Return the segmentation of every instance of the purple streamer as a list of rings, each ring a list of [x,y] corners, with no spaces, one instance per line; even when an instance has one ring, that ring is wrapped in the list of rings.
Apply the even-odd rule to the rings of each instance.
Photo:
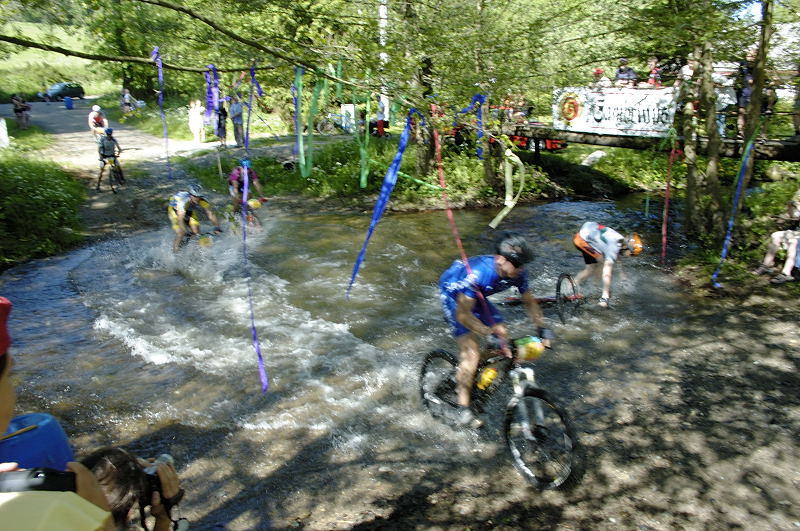
[[[255,323],[253,301],[250,266],[248,260],[247,241],[246,237],[247,229],[247,215],[249,187],[249,174],[250,162],[248,158],[241,160],[241,165],[244,183],[241,210],[241,220],[243,239],[243,261],[248,293],[248,302],[250,314],[252,339],[258,360],[259,373],[262,386],[262,394],[266,394],[268,387],[268,375],[266,371],[257,331]]]
[[[411,108],[408,113],[406,124],[400,138],[397,152],[385,175],[380,194],[375,206],[372,218],[365,240],[354,265],[349,285],[346,291],[346,296],[348,299],[352,287],[354,283],[360,267],[365,257],[367,246],[377,224],[382,216],[394,187],[396,183],[399,170],[403,155],[408,143],[410,135],[412,116],[416,113],[424,120],[424,116],[417,109]]]
[[[158,46],[155,46],[151,54],[151,59],[156,63],[158,71],[158,79],[159,85],[158,102],[163,128],[163,133],[165,145],[165,151],[168,174],[168,178],[172,179],[172,173],[169,155],[167,123],[163,105],[163,66]]]

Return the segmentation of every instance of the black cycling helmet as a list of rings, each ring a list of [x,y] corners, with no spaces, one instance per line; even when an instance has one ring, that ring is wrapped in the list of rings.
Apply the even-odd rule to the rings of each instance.
[[[496,241],[495,248],[495,253],[504,257],[515,267],[519,267],[533,260],[533,251],[525,239],[520,235],[508,232],[503,232]]]
[[[112,135],[113,133],[113,129],[111,128],[108,128],[104,130],[107,135]]]

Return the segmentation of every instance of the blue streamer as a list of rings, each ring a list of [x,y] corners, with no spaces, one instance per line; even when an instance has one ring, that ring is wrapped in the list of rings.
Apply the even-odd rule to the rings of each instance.
[[[205,117],[205,123],[211,123],[212,116],[219,108],[219,76],[214,64],[210,64],[206,66],[208,70],[204,73],[207,87]]]
[[[168,173],[168,177],[172,180],[172,173],[169,155],[167,123],[163,105],[163,66],[158,46],[155,46],[151,54],[151,59],[156,63],[158,71],[158,80],[159,84],[158,101],[163,128],[163,133],[165,145],[165,149],[166,161]]]
[[[382,216],[396,183],[399,170],[403,155],[409,141],[412,118],[413,114],[418,114],[422,119],[424,124],[424,116],[417,109],[411,108],[408,113],[406,124],[400,138],[397,152],[385,175],[380,194],[375,206],[370,225],[365,240],[354,265],[349,285],[346,291],[346,297],[348,298],[361,264],[365,257],[367,247],[370,239],[378,222]]]
[[[478,127],[477,138],[477,148],[476,152],[479,159],[483,160],[483,151],[481,145],[481,140],[484,136],[483,120],[482,115],[482,107],[486,100],[486,96],[481,94],[475,94],[473,97],[469,106],[456,113],[456,117],[460,114],[465,114],[471,112],[477,108],[477,123]],[[453,126],[457,125],[457,121],[454,117]]]
[[[722,266],[727,256],[728,250],[732,235],[736,210],[742,190],[747,163],[755,145],[752,137],[746,147],[742,160],[739,173],[737,187],[728,224],[726,235],[723,245],[720,261],[711,278],[711,283],[714,288],[722,288],[721,284],[716,281]],[[756,130],[756,134],[760,127],[760,123]]]

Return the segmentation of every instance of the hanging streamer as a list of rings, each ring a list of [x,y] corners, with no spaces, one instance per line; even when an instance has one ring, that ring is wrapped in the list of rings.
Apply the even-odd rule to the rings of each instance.
[[[320,96],[327,91],[327,79],[320,81],[319,79],[315,84],[312,99],[307,118],[307,145],[305,149],[305,163],[300,166],[301,174],[304,178],[308,178],[311,174],[313,167],[313,150],[314,126],[314,118],[317,112]]]
[[[304,70],[302,67],[295,67],[295,80],[292,89],[293,98],[295,109],[295,117],[294,115],[296,143],[295,144],[294,153],[297,157],[301,172],[301,174],[304,172],[305,158],[302,134],[301,115],[302,117],[302,81]]]
[[[506,191],[504,207],[488,225],[495,230],[499,224],[504,218],[514,207],[518,201],[523,191],[525,180],[525,169],[523,163],[519,158],[510,148],[506,148],[505,153],[504,163],[505,183]],[[513,189],[513,166],[517,168],[520,182],[517,194],[512,199]]]
[[[400,137],[399,142],[398,149],[392,162],[385,175],[380,194],[375,206],[370,225],[365,240],[354,265],[349,285],[346,291],[346,297],[348,298],[361,264],[365,257],[367,247],[374,230],[384,211],[396,183],[400,165],[410,137],[411,123],[413,114],[418,114],[424,122],[424,116],[417,109],[411,108],[408,113],[406,124]]]
[[[353,118],[354,122],[354,137],[359,145],[360,161],[360,188],[366,188],[367,184],[367,178],[369,171],[369,157],[368,153],[369,135],[369,129],[368,124],[365,124],[364,139],[361,140],[358,116],[358,107],[355,93],[353,93],[353,104],[356,114]],[[370,110],[370,96],[368,95],[366,99],[366,112],[365,116],[369,116]]]
[[[160,116],[162,120],[166,162],[167,166],[168,178],[172,179],[172,174],[169,153],[167,123],[163,105],[163,66],[158,46],[155,46],[151,54],[151,59],[156,63],[158,72],[158,80],[159,86],[158,99],[157,99],[160,111]]]
[[[746,146],[741,160],[736,191],[732,205],[731,213],[722,250],[720,261],[711,278],[711,283],[714,288],[722,288],[721,284],[716,281],[722,266],[727,256],[729,246],[731,239],[736,210],[742,190],[747,164],[754,148],[754,141],[761,127],[762,118],[754,129],[753,133]]]
[[[477,108],[476,116],[477,120],[477,146],[476,153],[479,159],[483,159],[482,141],[481,141],[484,135],[483,125],[482,108],[486,101],[486,96],[481,94],[475,94],[472,99],[469,106],[456,113],[456,117],[460,114],[465,114],[471,112]],[[458,124],[455,118],[454,118],[454,126]]]
[[[205,119],[206,123],[212,123],[212,115],[214,115],[214,120],[216,120],[216,113],[219,108],[219,75],[214,64],[209,64],[205,73],[204,73],[206,81],[206,98]],[[215,123],[215,134],[217,133],[218,127]]]

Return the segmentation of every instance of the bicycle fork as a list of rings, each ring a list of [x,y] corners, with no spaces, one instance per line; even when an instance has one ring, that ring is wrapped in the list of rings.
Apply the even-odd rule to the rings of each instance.
[[[526,387],[535,386],[535,373],[533,369],[529,367],[518,367],[510,373],[514,395],[517,401],[516,408],[518,415],[517,420],[522,428],[524,437],[528,440],[535,440],[536,438],[531,428],[530,416],[527,403],[524,399]],[[545,426],[544,414],[540,400],[535,400],[533,403],[534,426]]]

